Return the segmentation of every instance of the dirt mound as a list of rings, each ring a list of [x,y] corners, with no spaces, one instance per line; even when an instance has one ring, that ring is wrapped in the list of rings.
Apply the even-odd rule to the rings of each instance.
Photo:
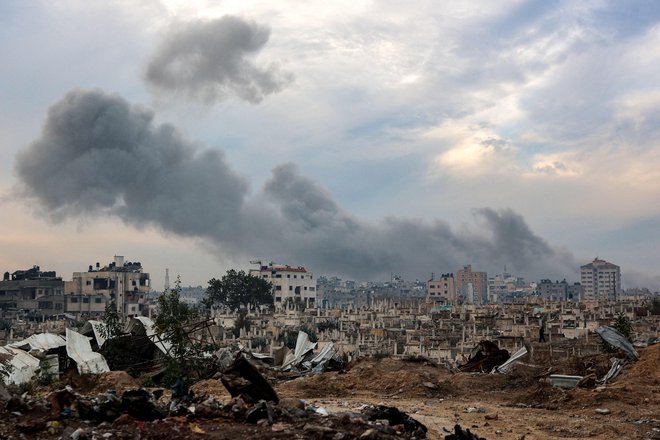
[[[101,393],[101,392],[105,392],[111,389],[116,391],[119,393],[129,389],[139,388],[141,383],[124,371],[109,371],[111,372],[102,373],[98,375],[96,387],[93,391]]]
[[[231,396],[220,380],[212,379],[208,379],[197,382],[190,387],[190,391],[192,391],[195,396],[203,396],[215,398],[217,400],[222,402],[230,400]]]
[[[633,363],[625,370],[629,378],[633,379],[641,379],[647,383],[652,383],[655,385],[660,385],[660,368],[657,366],[660,365],[660,344],[655,344],[645,348],[639,349],[640,358],[637,362]]]
[[[407,362],[390,358],[383,359],[366,359],[358,361],[348,372],[330,372],[318,375],[307,376],[281,384],[277,388],[278,393],[288,396],[301,398],[310,397],[342,397],[361,394],[366,392],[379,394],[385,397],[395,395],[403,397],[434,397],[441,396],[450,390],[450,373],[446,370],[424,363]]]

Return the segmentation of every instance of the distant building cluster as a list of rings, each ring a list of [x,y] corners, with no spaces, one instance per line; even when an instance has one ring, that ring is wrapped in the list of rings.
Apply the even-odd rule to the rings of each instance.
[[[550,301],[619,300],[622,293],[620,267],[598,258],[580,267],[580,282],[554,281],[547,279],[529,283],[520,277],[504,272],[491,277],[484,271],[474,270],[470,263],[452,273],[443,273],[438,277],[432,275],[428,281],[408,281],[392,273],[389,281],[380,282],[372,281],[360,282],[322,276],[317,279],[306,267],[253,261],[259,268],[250,270],[249,274],[267,281],[272,285],[273,301],[276,309],[286,309],[292,307],[321,308],[372,307],[375,301],[390,297],[396,301],[414,298],[425,298],[426,302],[439,307],[465,304],[474,305],[526,302],[531,296]],[[149,273],[144,272],[141,262],[127,262],[123,256],[115,256],[113,261],[103,266],[99,263],[89,265],[86,271],[74,272],[70,281],[65,281],[53,271],[44,271],[38,266],[25,270],[5,273],[0,285],[0,310],[4,318],[19,315],[32,319],[42,319],[63,315],[74,317],[99,316],[110,304],[123,318],[148,314],[155,304],[150,299],[152,288]],[[179,288],[182,300],[189,303],[199,303],[205,294],[205,287]],[[169,286],[169,273],[166,271],[166,291]]]
[[[590,263],[580,267],[580,282],[570,283],[565,280],[559,281],[553,281],[549,279],[543,279],[538,282],[527,283],[524,279],[510,274],[505,271],[492,277],[488,277],[486,272],[474,271],[471,265],[467,265],[457,271],[455,276],[451,273],[443,274],[437,278],[433,276],[426,284],[426,297],[428,302],[452,304],[516,303],[532,295],[551,301],[614,300],[618,299],[621,294],[621,276],[620,267],[604,260],[597,258]]]
[[[113,261],[103,267],[98,263],[90,265],[86,272],[74,272],[71,281],[65,281],[53,271],[41,271],[39,265],[27,270],[20,270],[13,273],[6,272],[0,284],[0,307],[5,315],[9,313],[22,314],[31,319],[36,319],[61,315],[69,315],[73,317],[98,315],[104,313],[107,304],[112,304],[120,315],[127,317],[144,314],[147,303],[147,295],[151,289],[149,274],[143,272],[141,262],[126,262],[123,256],[115,256]]]

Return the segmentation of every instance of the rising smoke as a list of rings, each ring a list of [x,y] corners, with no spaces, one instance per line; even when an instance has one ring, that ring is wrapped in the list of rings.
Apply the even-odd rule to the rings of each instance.
[[[480,230],[454,232],[447,223],[389,217],[376,224],[363,221],[342,210],[327,191],[314,181],[301,175],[294,164],[278,165],[260,193],[250,195],[247,180],[232,170],[217,150],[204,149],[187,140],[172,126],[154,124],[152,111],[131,104],[119,96],[96,90],[74,90],[50,108],[41,135],[17,155],[16,168],[22,193],[34,201],[56,222],[68,217],[113,215],[132,225],[151,225],[182,236],[203,238],[218,254],[247,259],[254,256],[267,256],[281,263],[304,264],[321,273],[334,273],[362,280],[379,278],[394,271],[408,277],[426,278],[433,271],[453,271],[470,262],[478,269],[496,270],[506,264],[513,270],[532,276],[557,276],[575,271],[576,263],[568,253],[556,250],[532,232],[522,217],[511,210],[481,209],[474,211]]]
[[[148,63],[144,79],[158,91],[170,94],[183,94],[193,99],[207,103],[217,102],[233,95],[253,103],[259,102],[267,95],[279,92],[293,79],[291,74],[280,71],[276,64],[258,66],[252,58],[266,45],[270,35],[269,29],[256,23],[231,16],[226,16],[213,20],[189,22],[174,28],[160,45]]]

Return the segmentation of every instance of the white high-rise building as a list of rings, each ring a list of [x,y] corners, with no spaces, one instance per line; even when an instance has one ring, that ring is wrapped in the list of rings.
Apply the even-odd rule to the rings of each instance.
[[[621,280],[620,267],[607,261],[595,258],[591,263],[581,266],[581,283],[584,289],[584,293],[585,299],[607,299],[614,300],[620,297],[621,289]]]

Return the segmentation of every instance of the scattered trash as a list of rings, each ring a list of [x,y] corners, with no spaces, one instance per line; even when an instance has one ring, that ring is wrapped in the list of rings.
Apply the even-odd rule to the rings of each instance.
[[[597,413],[602,415],[606,415],[611,413],[611,410],[610,410],[606,408],[598,408],[594,410]]]
[[[605,384],[619,375],[623,369],[625,364],[623,360],[614,357],[610,358],[611,368],[602,379],[599,380],[598,383]]]
[[[486,440],[486,439],[475,434],[470,431],[470,429],[463,430],[463,429],[460,425],[456,424],[454,427],[454,433],[449,435],[444,436],[445,440]]]

